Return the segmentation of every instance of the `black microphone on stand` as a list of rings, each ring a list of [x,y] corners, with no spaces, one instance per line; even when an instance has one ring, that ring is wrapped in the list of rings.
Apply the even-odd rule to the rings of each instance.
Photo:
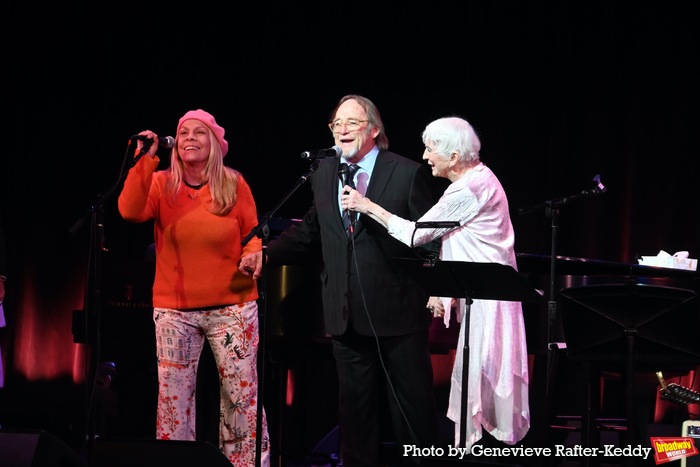
[[[602,184],[601,180],[601,176],[597,173],[592,180],[594,185],[591,189],[582,191],[582,195],[596,195],[601,194],[606,192],[606,187]]]
[[[314,161],[318,159],[330,158],[334,158],[342,156],[342,149],[337,145],[327,149],[305,151],[301,153],[301,158],[310,160]]]
[[[338,175],[341,182],[343,186],[349,186],[354,187],[353,179],[351,174],[347,163],[340,163],[339,166]],[[349,222],[348,231],[352,233],[355,222],[356,221],[357,213],[348,209],[345,213]]]
[[[159,145],[165,147],[166,149],[170,149],[174,147],[176,140],[171,136],[164,137],[158,137],[158,141]],[[149,147],[153,143],[153,139],[145,136],[139,135],[135,135],[131,137],[132,141],[134,139],[140,140],[146,144],[144,145]]]

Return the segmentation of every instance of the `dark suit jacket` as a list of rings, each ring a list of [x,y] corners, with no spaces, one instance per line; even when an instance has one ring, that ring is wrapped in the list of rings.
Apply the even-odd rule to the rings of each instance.
[[[430,326],[431,316],[426,310],[427,296],[422,288],[404,271],[391,260],[397,257],[416,257],[416,252],[390,236],[384,228],[366,216],[360,216],[361,225],[355,230],[354,244],[347,239],[338,205],[338,170],[340,158],[319,159],[317,169],[310,178],[313,195],[312,205],[300,223],[291,227],[269,243],[267,253],[269,267],[285,264],[293,265],[309,261],[320,247],[322,251],[323,268],[320,274],[325,331],[334,336],[345,333],[349,320],[357,332],[363,335],[393,336],[422,331]],[[388,151],[380,151],[366,193],[369,198],[389,211],[401,217],[416,220],[434,204],[430,175],[426,166]],[[433,243],[427,249],[436,254],[440,243]],[[352,272],[348,281],[348,263]],[[371,315],[371,325],[366,314]]]

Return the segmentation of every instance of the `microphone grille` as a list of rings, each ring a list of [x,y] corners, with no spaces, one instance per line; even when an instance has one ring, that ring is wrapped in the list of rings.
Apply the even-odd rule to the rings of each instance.
[[[343,152],[341,148],[339,146],[335,145],[331,148],[336,152],[337,157],[341,157]]]
[[[165,136],[167,137],[163,138],[163,145],[168,149],[170,149],[174,147],[176,142],[175,138],[171,136]]]

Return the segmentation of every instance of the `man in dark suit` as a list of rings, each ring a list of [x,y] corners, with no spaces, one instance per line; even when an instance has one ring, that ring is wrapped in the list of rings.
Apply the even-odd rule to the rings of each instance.
[[[424,165],[388,151],[388,141],[378,109],[368,98],[350,94],[342,98],[334,110],[329,125],[336,145],[342,149],[342,158],[317,159],[318,166],[310,180],[313,196],[312,204],[302,221],[286,230],[268,245],[268,266],[307,262],[310,254],[321,249],[323,265],[320,279],[325,329],[331,337],[339,384],[339,423],[344,467],[378,466],[382,414],[387,398],[394,439],[401,446],[430,447],[436,440],[436,412],[428,334],[432,315],[427,310],[427,293],[392,260],[397,257],[415,257],[416,252],[390,237],[385,229],[363,216],[352,220],[350,228],[343,225],[349,214],[340,211],[339,196],[344,185],[338,177],[350,172],[346,165],[358,164],[359,168],[352,178],[357,187],[388,210],[408,219],[416,220],[434,204],[430,175]],[[440,249],[437,243],[427,248],[434,253]]]

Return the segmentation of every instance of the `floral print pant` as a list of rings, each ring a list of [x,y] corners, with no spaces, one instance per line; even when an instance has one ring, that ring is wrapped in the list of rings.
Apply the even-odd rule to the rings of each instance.
[[[209,342],[216,362],[220,381],[219,447],[235,467],[255,466],[258,395],[257,356],[259,338],[258,329],[258,309],[256,301],[246,303],[201,311],[181,311],[163,308],[154,309],[159,384],[156,435],[157,439],[172,440],[196,440],[196,393],[197,369],[205,340]],[[262,419],[261,467],[269,467],[270,449],[266,417],[263,410]]]

